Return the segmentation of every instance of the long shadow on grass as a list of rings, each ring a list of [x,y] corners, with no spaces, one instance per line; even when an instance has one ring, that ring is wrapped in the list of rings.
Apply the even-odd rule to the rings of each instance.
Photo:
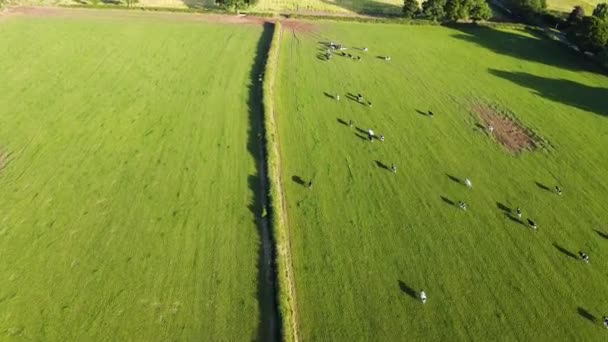
[[[293,176],[292,177],[292,181],[293,181],[298,184],[302,186],[305,186],[306,184],[305,180],[300,177],[300,176],[295,175]]]
[[[455,30],[453,37],[488,49],[498,54],[510,56],[516,58],[553,66],[574,71],[586,71],[600,74],[604,73],[599,67],[588,61],[579,53],[569,49],[564,45],[558,42],[545,38],[541,31],[537,29],[519,29],[516,31],[505,31],[493,28],[468,24],[450,24],[449,27]]]
[[[593,230],[601,237],[605,239],[608,239],[608,234],[605,233],[599,230],[595,229]]]
[[[446,173],[446,176],[452,181],[459,184],[464,184],[464,182],[460,179],[452,175]]]
[[[250,72],[250,78],[248,99],[249,115],[248,151],[255,160],[257,173],[249,176],[248,182],[252,195],[253,202],[248,206],[254,215],[259,234],[260,244],[258,259],[258,284],[257,295],[260,317],[257,340],[262,341],[280,341],[280,326],[276,293],[276,273],[274,267],[274,258],[273,239],[268,218],[268,213],[264,214],[265,210],[270,210],[268,203],[268,182],[266,166],[265,145],[263,123],[262,85],[258,80],[259,75],[263,72],[273,33],[273,26],[266,22],[263,26],[263,31],[257,46],[253,67]]]
[[[581,307],[578,307],[577,310],[578,314],[582,317],[588,320],[592,323],[595,323],[596,321],[596,317],[588,311],[585,309]]]
[[[415,290],[406,284],[401,280],[398,280],[398,283],[400,290],[409,296],[415,299],[417,298],[417,294]]]
[[[596,87],[590,86],[564,79],[558,79],[548,78],[520,72],[513,72],[490,69],[489,72],[496,76],[510,81],[516,84],[533,90],[536,95],[543,97],[551,101],[561,103],[603,116],[608,116],[608,88]],[[545,113],[549,115],[552,113]]]
[[[535,182],[536,186],[541,189],[547,191],[551,192],[551,189],[547,186],[539,182]]]
[[[451,206],[456,206],[456,203],[448,198],[444,196],[440,196],[441,200]]]
[[[556,243],[553,243],[553,245],[558,251],[567,256],[574,259],[577,259],[577,256],[573,253]]]

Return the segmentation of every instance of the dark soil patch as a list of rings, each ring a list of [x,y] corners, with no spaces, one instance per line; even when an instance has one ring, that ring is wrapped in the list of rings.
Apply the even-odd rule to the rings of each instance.
[[[287,19],[288,20],[284,20],[280,23],[282,24],[282,28],[285,29],[292,31],[296,33],[312,33],[317,31],[317,27],[312,23],[304,21],[299,20]]]
[[[477,114],[482,123],[484,129],[490,134],[511,153],[516,154],[526,150],[533,151],[545,145],[543,139],[530,129],[526,127],[511,113],[495,106],[481,105],[479,104],[472,107],[472,111]],[[488,129],[489,124],[495,129],[490,133]]]

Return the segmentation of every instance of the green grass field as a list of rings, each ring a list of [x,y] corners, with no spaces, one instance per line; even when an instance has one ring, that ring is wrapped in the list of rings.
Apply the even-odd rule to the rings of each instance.
[[[401,13],[401,8],[403,4],[403,0],[259,0],[254,9],[268,11],[310,11],[314,12],[319,11],[324,12],[347,13],[370,13],[393,14],[397,14]]]
[[[17,15],[0,17],[0,88],[1,214],[0,225],[0,340],[77,341],[155,341],[250,340],[256,338],[260,317],[257,294],[259,236],[253,211],[262,212],[254,203],[256,176],[255,132],[251,116],[258,115],[259,99],[250,96],[252,70],[263,32],[262,25],[243,26],[207,23],[189,16],[157,16],[131,12],[123,17],[98,13],[81,17],[80,12],[67,12],[55,17]]]
[[[287,202],[302,340],[354,341],[359,340],[397,341],[496,340],[604,340],[606,335],[600,319],[608,313],[608,289],[605,285],[608,238],[608,187],[606,149],[608,138],[608,78],[558,43],[539,39],[527,32],[472,28],[421,27],[377,24],[318,23],[315,32],[307,33],[286,29],[283,33],[276,99],[284,184]],[[495,106],[509,112],[545,140],[546,148],[513,155],[476,125],[480,121],[471,109],[477,106]],[[318,59],[322,42],[335,41],[351,47],[348,52],[363,57],[360,62],[335,55],[331,62]],[[504,214],[521,206],[525,219],[532,218],[540,226],[536,232]],[[347,98],[347,93],[360,94],[374,102],[372,109]],[[370,128],[387,139],[370,143],[364,133]],[[592,257],[589,266],[578,259],[580,249]],[[423,288],[429,300],[424,306],[416,297]],[[399,168],[396,175],[381,166],[394,163]],[[473,183],[472,190],[457,181],[469,177]],[[467,212],[449,202],[467,201]],[[557,183],[564,189],[561,197],[551,191]],[[420,114],[430,110],[436,114],[433,118]],[[391,55],[390,63],[376,57]],[[313,190],[304,186],[312,178]],[[329,96],[342,94],[339,102]],[[369,52],[352,49],[366,46]],[[353,129],[344,123],[353,120]]]
[[[584,8],[586,15],[591,15],[597,4],[602,3],[607,1],[603,0],[548,0],[547,5],[548,9],[563,12],[570,13],[575,6],[581,6]]]

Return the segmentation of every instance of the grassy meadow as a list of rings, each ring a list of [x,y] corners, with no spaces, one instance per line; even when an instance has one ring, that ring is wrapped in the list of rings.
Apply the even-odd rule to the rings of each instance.
[[[586,15],[591,15],[597,4],[602,3],[607,1],[604,0],[548,0],[547,3],[547,9],[554,10],[562,12],[570,13],[575,6],[580,6],[584,8]]]
[[[260,318],[258,287],[259,235],[254,215],[262,210],[255,204],[257,133],[252,117],[259,114],[259,98],[251,96],[253,68],[264,31],[261,25],[228,25],[208,23],[185,16],[148,17],[134,12],[123,18],[106,15],[81,17],[76,11],[55,17],[10,15],[0,18],[0,87],[0,196],[0,245],[0,340],[89,341],[150,341],[251,340],[257,337]]]
[[[317,22],[310,32],[283,30],[276,97],[283,179],[287,203],[302,340],[354,341],[359,340],[397,341],[402,340],[603,340],[606,333],[600,321],[608,312],[608,288],[604,285],[608,264],[607,158],[608,132],[608,78],[561,45],[537,37],[526,31],[479,28]],[[543,141],[541,149],[512,154],[488,133],[473,109],[481,106],[512,115]],[[324,60],[322,41],[344,43],[361,62],[336,55],[329,61]],[[538,224],[537,232],[516,220],[514,209],[521,206],[524,220],[531,218]],[[348,95],[360,93],[374,104],[372,108],[350,99]],[[368,142],[366,132],[370,128],[387,140]],[[589,265],[577,259],[581,249],[592,257]],[[423,288],[429,301],[424,305],[416,298]],[[466,177],[472,180],[472,190],[461,184]],[[551,189],[560,184],[564,194],[559,196]],[[468,211],[458,208],[458,200],[468,203]],[[398,167],[395,175],[388,168],[394,163]],[[436,114],[432,118],[424,114],[430,109]],[[390,63],[379,57],[391,55]],[[305,186],[312,178],[313,188]]]

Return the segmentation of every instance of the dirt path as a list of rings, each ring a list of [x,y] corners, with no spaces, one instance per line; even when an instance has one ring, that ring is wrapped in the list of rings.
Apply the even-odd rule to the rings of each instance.
[[[291,233],[287,213],[287,207],[284,190],[282,186],[282,170],[279,147],[280,143],[278,134],[274,134],[276,142],[272,145],[275,155],[277,156],[275,173],[277,178],[277,190],[280,199],[279,208],[276,208],[276,214],[280,222],[280,226],[284,228],[286,236],[286,243],[288,244],[276,252],[281,253],[285,259],[288,287],[288,291],[292,308],[292,319],[290,323],[293,333],[293,341],[299,342],[299,328],[298,309],[295,283],[293,267],[293,259],[291,253],[292,248],[291,243]],[[276,128],[276,109],[273,107],[269,117]],[[278,68],[275,64],[274,70],[275,74],[273,78],[276,80],[276,75]],[[279,42],[282,38],[283,30],[279,30]],[[275,84],[271,84],[271,88],[273,89],[272,93],[274,94]],[[279,63],[279,56],[277,56],[275,63]],[[280,47],[277,52],[280,56]]]

